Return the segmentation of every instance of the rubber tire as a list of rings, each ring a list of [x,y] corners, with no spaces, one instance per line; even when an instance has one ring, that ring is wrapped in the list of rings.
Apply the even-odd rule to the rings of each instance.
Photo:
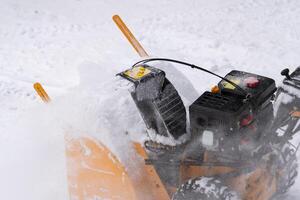
[[[230,189],[218,179],[213,177],[197,177],[199,178],[192,179],[185,183],[180,186],[177,191],[173,196],[172,200],[240,200],[240,199],[236,193]]]

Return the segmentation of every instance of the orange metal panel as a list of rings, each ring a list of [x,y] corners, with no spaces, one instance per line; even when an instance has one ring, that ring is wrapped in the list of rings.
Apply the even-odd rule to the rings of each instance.
[[[66,151],[67,161],[68,179],[70,198],[76,200],[102,199],[123,200],[137,200],[137,199],[133,185],[125,169],[115,156],[103,145],[94,139],[86,138],[79,138],[77,139],[66,139]]]
[[[254,172],[252,173],[246,181],[246,185],[245,192],[243,196],[243,199],[248,200],[269,200],[275,194],[276,190],[276,178],[268,170],[259,168]]]
[[[145,200],[143,199],[160,200],[170,200],[169,194],[168,193],[165,187],[155,169],[152,165],[143,165],[143,169],[139,169],[144,172],[144,176],[139,180],[135,182],[135,186],[138,187],[142,186],[145,188],[141,189],[141,187],[137,193],[139,198],[137,199]],[[143,158],[147,160],[148,156],[144,148],[138,143],[134,143],[134,145],[136,152]],[[146,195],[147,198],[145,198],[145,193],[149,195]]]

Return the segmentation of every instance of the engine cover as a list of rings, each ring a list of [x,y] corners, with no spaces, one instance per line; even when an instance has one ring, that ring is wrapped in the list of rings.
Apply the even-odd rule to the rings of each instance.
[[[253,109],[257,109],[258,108],[272,96],[273,96],[276,90],[276,87],[275,82],[273,79],[266,77],[250,73],[241,71],[233,70],[225,76],[225,78],[233,82],[243,89],[246,93],[248,93],[250,99],[254,107]],[[220,89],[222,94],[228,96],[241,96],[241,92],[236,87],[229,83],[223,80],[219,82],[218,86]]]
[[[224,77],[236,84],[236,86],[224,80],[220,81],[218,85],[219,90],[216,92],[206,92],[197,99],[189,108],[191,125],[191,132],[193,137],[201,136],[204,130],[209,130],[216,133],[218,139],[219,137],[223,141],[229,141],[230,145],[234,146],[234,139],[238,144],[244,139],[245,141],[249,139],[248,136],[251,136],[251,139],[258,138],[262,132],[262,127],[266,127],[268,124],[259,122],[271,122],[273,118],[273,109],[271,100],[276,90],[275,81],[269,78],[250,73],[233,70]],[[239,89],[237,85],[248,94],[246,98],[244,92]],[[233,139],[225,139],[224,136],[229,136]],[[233,136],[241,136],[237,137],[233,138]]]

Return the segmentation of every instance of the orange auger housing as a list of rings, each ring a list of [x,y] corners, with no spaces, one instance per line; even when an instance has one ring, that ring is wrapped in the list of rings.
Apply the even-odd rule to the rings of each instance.
[[[132,183],[124,167],[112,153],[105,146],[94,139],[82,137],[77,139],[66,139],[66,151],[68,175],[69,190],[70,198],[82,200],[89,199],[94,199],[98,198],[103,199],[136,199],[136,197]]]
[[[71,199],[87,200],[90,199],[126,199],[130,200],[149,199],[169,199],[169,196],[155,171],[152,166],[143,165],[138,171],[142,172],[142,176],[133,178],[127,173],[126,169],[122,164],[112,153],[109,149],[95,139],[87,138],[80,138],[78,139],[66,139],[66,150],[68,174],[69,190]],[[146,156],[146,155],[143,149],[139,144],[135,144],[135,147],[140,154],[140,156]]]

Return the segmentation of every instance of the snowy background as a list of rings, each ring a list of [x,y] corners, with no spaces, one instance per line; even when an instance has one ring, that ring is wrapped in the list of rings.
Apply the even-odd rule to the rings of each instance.
[[[187,1],[173,0],[155,0],[149,1],[129,0],[123,1],[107,0],[0,0],[0,175],[0,189],[1,199],[10,200],[22,199],[27,200],[67,200],[67,191],[64,152],[64,130],[68,130],[70,123],[77,123],[76,132],[92,132],[97,130],[96,114],[92,112],[81,113],[79,109],[71,109],[90,105],[90,111],[97,103],[97,99],[90,97],[92,92],[101,99],[109,87],[102,87],[118,72],[127,68],[139,58],[118,30],[111,19],[113,14],[119,14],[129,26],[150,55],[180,59],[205,67],[223,75],[233,69],[238,69],[272,77],[279,83],[282,79],[279,72],[285,67],[296,68],[300,63],[300,0],[191,0]],[[190,79],[199,95],[219,80],[196,71],[178,68]],[[31,85],[37,81],[42,82],[53,100],[57,99],[58,103],[46,107],[37,97]],[[300,179],[284,199],[293,200],[300,199]]]

